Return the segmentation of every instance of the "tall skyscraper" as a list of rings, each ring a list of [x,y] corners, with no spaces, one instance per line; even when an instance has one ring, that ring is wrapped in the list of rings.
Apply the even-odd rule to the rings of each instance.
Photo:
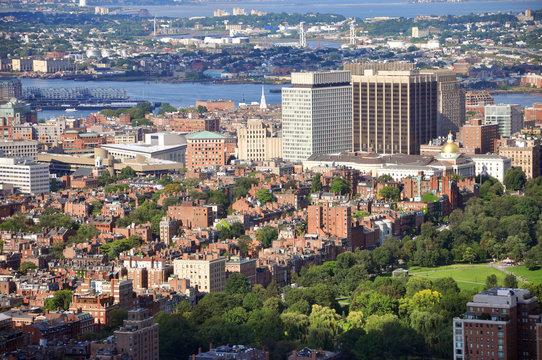
[[[292,87],[282,88],[282,115],[283,137],[283,159],[290,161],[300,161],[305,160],[314,153],[325,154],[351,150],[352,146],[352,88],[350,82],[350,73],[346,71],[327,71],[323,72],[292,73]]]
[[[458,132],[460,127],[464,125],[466,113],[465,106],[465,92],[461,88],[454,71],[445,69],[437,69],[435,70],[420,70],[420,74],[430,74],[435,76],[438,84],[438,115],[437,132],[438,136],[446,136],[451,132],[454,134]]]
[[[365,151],[389,154],[401,153],[408,154],[418,154],[421,146],[437,136],[438,106],[438,86],[434,74],[422,74],[418,71],[413,69],[413,65],[405,63],[380,64],[344,64],[345,69],[352,71],[353,97],[353,151]]]

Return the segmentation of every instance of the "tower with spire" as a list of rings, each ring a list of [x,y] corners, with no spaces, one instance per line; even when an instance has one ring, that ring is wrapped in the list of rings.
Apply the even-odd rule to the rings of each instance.
[[[267,109],[267,107],[266,100],[264,91],[264,87],[262,84],[262,93],[260,103],[260,109]]]

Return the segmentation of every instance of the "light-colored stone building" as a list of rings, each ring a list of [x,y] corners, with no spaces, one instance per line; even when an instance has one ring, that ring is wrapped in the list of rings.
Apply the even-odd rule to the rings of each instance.
[[[190,280],[191,286],[197,286],[198,291],[206,293],[213,292],[219,292],[224,291],[226,278],[226,269],[225,271],[226,258],[214,255],[196,254],[184,254],[183,257],[174,260],[174,274],[178,276],[178,278]]]
[[[349,71],[326,71],[322,72],[292,73],[291,78],[292,87],[282,88],[283,159],[290,161],[302,161],[307,159],[313,154],[327,154],[350,150],[352,146],[352,90]]]
[[[261,119],[249,119],[245,127],[238,129],[238,158],[244,160],[263,161],[278,158],[282,158],[282,138],[281,133],[275,130],[271,124],[265,124]]]
[[[541,160],[540,147],[540,139],[530,138],[522,135],[521,137],[509,139],[503,138],[497,141],[498,154],[511,159],[511,167],[521,167],[528,179],[535,178],[541,175],[540,160]]]

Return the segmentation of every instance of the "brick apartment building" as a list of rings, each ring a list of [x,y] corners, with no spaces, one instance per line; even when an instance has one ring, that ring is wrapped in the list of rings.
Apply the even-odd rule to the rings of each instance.
[[[535,178],[541,174],[541,144],[539,139],[527,137],[528,136],[522,136],[517,138],[502,138],[496,141],[496,145],[498,149],[498,154],[511,159],[511,167],[521,167],[528,179]]]
[[[523,86],[529,86],[531,87],[542,88],[542,75],[533,73],[528,73],[530,74],[523,75],[521,79],[520,85]]]
[[[462,146],[462,152],[472,154],[476,154],[495,153],[495,140],[499,138],[499,124],[484,124],[482,119],[476,118],[469,120],[471,121],[461,127],[458,134],[457,140]]]
[[[540,359],[542,344],[540,334],[542,330],[541,317],[537,310],[537,297],[531,297],[529,291],[525,289],[508,289],[494,288],[482,292],[474,296],[473,301],[466,303],[466,311],[462,316],[453,319],[454,353],[454,360],[486,360],[490,359],[509,360],[519,359],[532,360]]]
[[[322,235],[326,234],[331,236],[335,236],[348,239],[351,239],[351,232],[352,228],[351,217],[351,208],[346,206],[333,206],[335,207],[313,205],[308,207],[308,228],[307,233],[314,235]]]
[[[215,166],[225,166],[230,156],[234,154],[236,146],[236,138],[231,138],[217,133],[206,131],[186,135],[187,144],[186,157],[186,167],[189,169],[194,169]]]
[[[186,202],[181,205],[171,206],[168,209],[167,217],[171,219],[180,221],[182,226],[190,229],[195,228],[206,228],[212,225],[214,220],[212,207],[195,205],[190,202]]]
[[[116,348],[119,353],[127,355],[134,360],[159,360],[159,333],[158,324],[154,322],[153,318],[147,309],[141,308],[133,309],[128,312],[128,319],[124,320],[124,324],[119,330],[115,331],[115,338]]]
[[[538,121],[542,120],[542,103],[536,103],[531,107],[526,107],[524,110],[524,121]]]

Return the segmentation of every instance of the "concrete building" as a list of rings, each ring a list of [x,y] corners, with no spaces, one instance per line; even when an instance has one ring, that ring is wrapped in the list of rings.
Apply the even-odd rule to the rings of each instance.
[[[236,139],[217,133],[206,131],[190,134],[186,136],[187,147],[186,154],[186,168],[193,169],[215,166],[223,166],[227,164],[229,157],[235,153]]]
[[[13,186],[13,188],[23,193],[32,194],[41,194],[50,192],[49,165],[38,164],[29,159],[21,158],[8,158],[4,157],[0,159],[0,184],[9,184]]]
[[[162,133],[157,133],[145,134],[145,141],[141,143],[127,144],[105,144],[101,147],[106,150],[114,157],[118,159],[136,159],[140,157],[143,159],[158,159],[176,162],[185,164],[185,155],[187,146],[185,136],[180,134],[170,133]]]
[[[350,150],[352,146],[352,89],[350,83],[350,73],[346,71],[328,71],[324,72],[292,73],[291,80],[293,87],[283,88],[282,93],[283,158],[288,161],[300,161],[308,159],[312,154],[327,154]]]
[[[464,125],[460,128],[457,140],[462,146],[464,152],[474,154],[495,153],[495,142],[499,137],[499,128],[498,124],[492,123],[483,123],[482,119],[471,119],[470,122]]]
[[[21,98],[22,94],[22,86],[20,80],[15,78],[4,78],[0,80],[0,101],[7,101],[13,98],[17,98],[15,99]]]
[[[539,177],[541,173],[540,160],[541,162],[541,144],[539,139],[527,137],[523,135],[516,138],[509,139],[503,138],[499,139],[496,143],[498,150],[498,154],[511,159],[511,167],[521,167],[528,179]]]
[[[60,135],[62,135],[67,127],[67,123],[65,119],[51,119],[46,121],[43,123],[39,123],[34,126],[36,130],[36,134],[37,138],[40,143],[50,143],[60,139]]]
[[[263,161],[278,158],[282,158],[282,135],[274,129],[272,125],[266,124],[261,119],[249,119],[246,126],[239,129],[238,132],[238,142],[237,144],[238,158],[244,160]]]
[[[493,288],[484,291],[474,296],[473,300],[466,304],[466,312],[461,316],[453,319],[454,360],[479,360],[486,359],[513,360],[517,359],[536,360],[540,341],[538,334],[542,331],[542,325],[540,321],[540,315],[537,310],[537,297],[531,297],[529,291],[525,289],[509,289]]]
[[[523,125],[523,117],[521,107],[520,105],[504,104],[500,104],[496,105],[485,105],[485,123],[495,123],[499,125],[499,135],[502,136],[509,137],[520,131]]]
[[[0,156],[11,158],[30,158],[34,161],[37,157],[37,153],[38,149],[36,140],[14,140],[0,139]]]
[[[353,97],[353,150],[389,154],[401,153],[406,154],[419,154],[420,145],[428,143],[432,139],[437,137],[439,85],[434,75],[421,73],[416,70],[388,70],[408,68],[410,64],[345,64],[345,68],[352,70]]]
[[[436,70],[421,70],[419,74],[430,74],[435,76],[438,86],[438,113],[437,134],[440,136],[446,136],[449,132],[456,133],[465,122],[466,111],[465,110],[465,92],[461,88],[454,71],[442,69]]]
[[[46,59],[42,60],[34,59],[33,62],[33,71],[36,72],[49,73],[53,73],[66,70],[73,70],[74,66],[69,60],[64,60]]]
[[[184,254],[182,258],[178,258],[174,260],[174,274],[178,276],[178,278],[190,280],[190,286],[197,286],[199,292],[209,293],[210,292],[219,292],[224,291],[226,278],[226,269],[225,271],[226,258],[213,255],[197,254]]]
[[[119,354],[127,355],[134,360],[159,360],[159,328],[158,324],[154,322],[153,318],[150,314],[148,309],[138,308],[128,311],[128,319],[124,320],[122,327],[114,332],[115,338],[115,345]]]

